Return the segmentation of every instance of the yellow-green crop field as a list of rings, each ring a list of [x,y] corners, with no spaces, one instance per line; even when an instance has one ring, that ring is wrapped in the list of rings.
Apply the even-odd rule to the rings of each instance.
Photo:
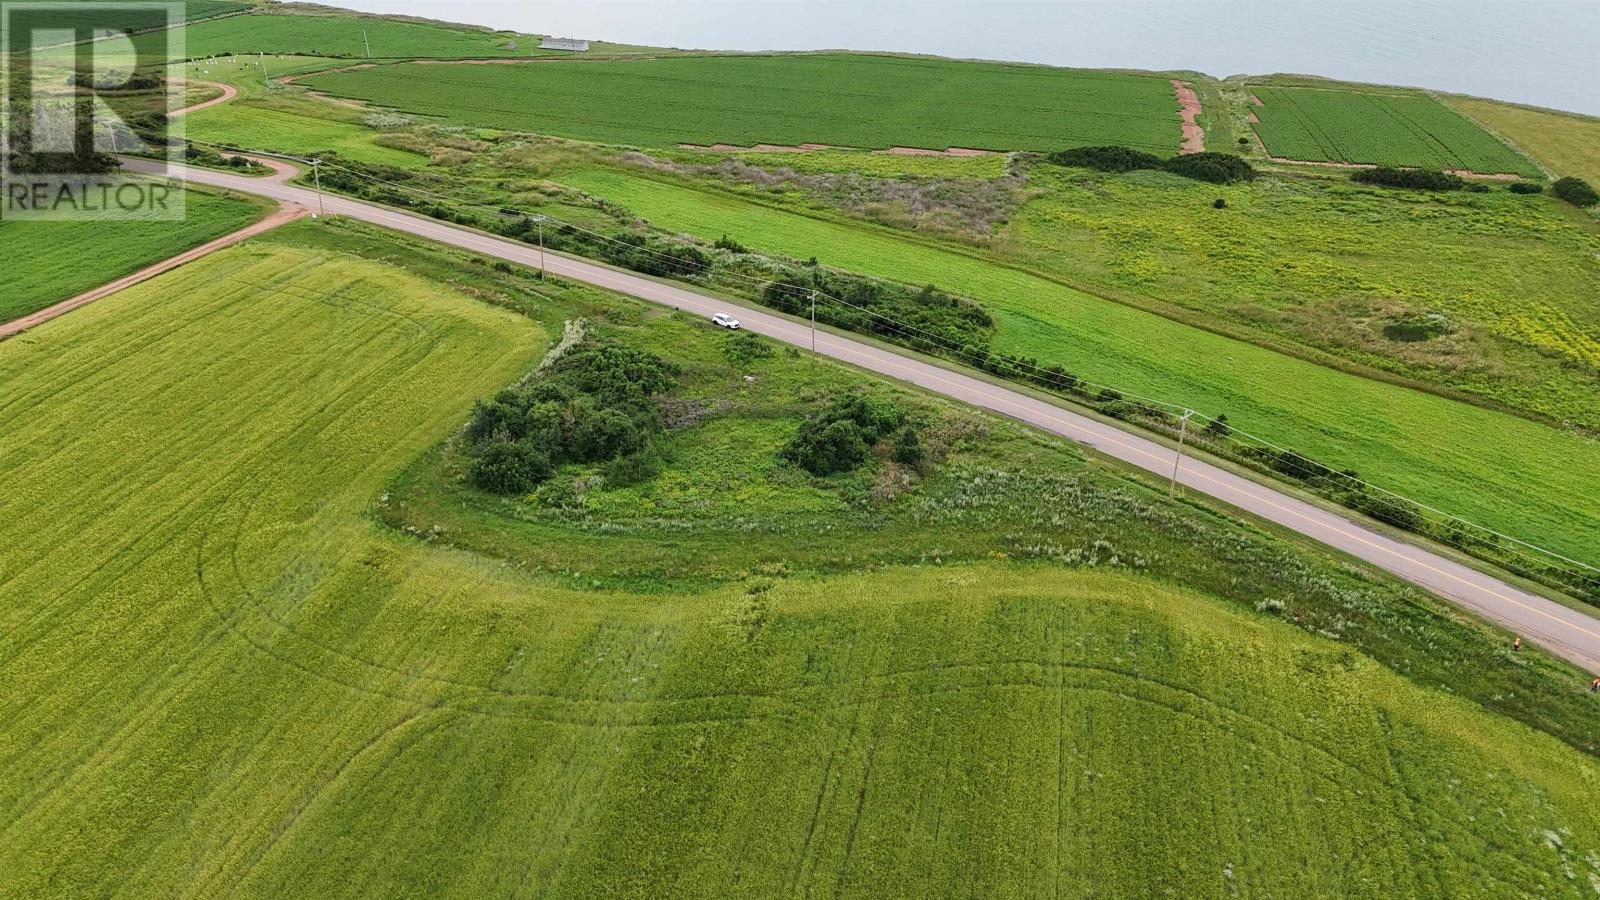
[[[1476,98],[1451,97],[1451,104],[1508,138],[1560,176],[1579,176],[1593,184],[1600,184],[1600,118]]]
[[[1348,648],[1182,588],[1127,574],[995,562],[779,581],[760,591],[735,582],[684,595],[587,590],[384,528],[369,516],[392,474],[459,427],[473,401],[527,371],[548,341],[539,325],[453,288],[320,242],[313,224],[220,253],[38,329],[34,341],[0,343],[0,514],[11,523],[0,543],[0,894],[11,896],[565,896],[977,895],[1586,896],[1600,873],[1596,759],[1449,695],[1412,684]]]

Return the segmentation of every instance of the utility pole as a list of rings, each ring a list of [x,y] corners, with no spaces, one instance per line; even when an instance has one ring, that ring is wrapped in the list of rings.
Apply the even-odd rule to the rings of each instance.
[[[312,163],[318,199],[319,215],[325,215],[322,192],[320,185],[320,160],[314,159]]]
[[[1195,414],[1193,410],[1186,410],[1184,414],[1180,419],[1180,436],[1178,448],[1175,458],[1171,481],[1169,487],[1169,499],[1175,497],[1176,487],[1176,482],[1182,457],[1186,435],[1187,421]]]
[[[818,291],[812,289],[810,298],[811,302],[811,339],[812,361],[814,365],[817,358],[816,331],[816,308]]]
[[[544,246],[542,236],[542,227],[547,217],[541,214],[534,217],[537,226],[538,234],[539,262],[540,281],[545,280],[546,275]]]

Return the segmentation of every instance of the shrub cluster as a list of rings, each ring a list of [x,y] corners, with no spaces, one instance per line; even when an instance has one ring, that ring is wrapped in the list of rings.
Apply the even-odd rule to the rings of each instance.
[[[1519,181],[1508,184],[1508,190],[1513,193],[1529,195],[1542,193],[1543,189],[1542,185],[1534,182]]]
[[[1120,172],[1160,168],[1163,162],[1162,158],[1149,153],[1122,146],[1106,145],[1073,148],[1054,152],[1048,155],[1047,159],[1056,165],[1089,168],[1109,172]]]
[[[939,291],[931,285],[918,289],[904,285],[816,267],[801,269],[784,266],[774,273],[775,280],[764,289],[761,299],[764,304],[797,316],[811,315],[811,290],[843,302],[824,300],[816,305],[817,320],[855,331],[880,335],[900,344],[931,353],[949,353],[950,345],[983,347],[989,343],[995,324],[992,317],[979,303]]]
[[[399,184],[417,179],[416,173],[401,168],[339,159],[335,153],[327,152],[317,158],[337,162],[338,168],[324,168],[322,177],[324,184],[342,192],[415,211],[443,221],[483,228],[529,244],[541,240],[547,248],[600,259],[637,272],[661,277],[692,278],[706,273],[712,265],[711,256],[692,244],[636,230],[606,237],[563,223],[547,223],[541,230],[534,218],[519,210],[505,209],[482,216],[449,207],[413,192],[376,183],[372,179]],[[440,188],[430,188],[436,193],[444,193]]]
[[[477,403],[464,433],[471,457],[470,480],[483,490],[506,495],[523,494],[552,475],[557,466],[567,462],[608,463],[607,473],[627,482],[653,474],[653,459],[646,459],[652,438],[662,430],[662,413],[656,398],[674,387],[674,376],[667,363],[652,354],[610,343],[587,340],[555,363],[541,378],[528,385],[502,390],[489,400]]]
[[[736,331],[728,334],[723,342],[724,356],[735,365],[746,365],[756,360],[769,358],[774,355],[774,349],[768,341],[756,334],[746,331]]]
[[[1380,521],[1408,531],[1427,533],[1421,509],[1407,500],[1375,492],[1360,481],[1357,473],[1350,470],[1336,470],[1289,450],[1250,446],[1243,448],[1243,455],[1278,474],[1303,483],[1320,493]]]
[[[1163,170],[1187,177],[1216,184],[1226,184],[1252,180],[1258,174],[1247,161],[1237,155],[1210,151],[1199,153],[1175,156],[1162,163]]]
[[[5,153],[5,166],[10,172],[34,174],[73,174],[105,173],[115,171],[121,165],[114,155],[109,153],[97,153],[89,142],[71,141],[72,154],[39,153],[21,152],[18,148],[33,148],[34,119],[35,111],[30,104],[19,104],[10,111],[9,120],[0,123],[6,132],[6,140],[0,140],[0,147]],[[62,128],[64,124],[53,118],[41,120],[41,130]]]
[[[1418,190],[1441,191],[1463,190],[1469,183],[1461,177],[1440,171],[1421,169],[1403,169],[1388,167],[1378,167],[1357,171],[1351,175],[1351,180],[1359,183]]]
[[[891,401],[850,394],[837,399],[823,411],[803,422],[794,438],[781,452],[782,457],[814,475],[823,476],[854,470],[871,457],[874,446],[886,443],[889,455],[899,463],[915,466],[923,462],[923,452],[916,428],[909,423],[905,411]]]
[[[1058,165],[1082,167],[1109,172],[1124,172],[1145,169],[1159,169],[1210,183],[1225,184],[1251,180],[1258,174],[1247,161],[1237,155],[1217,152],[1207,152],[1163,158],[1149,153],[1122,146],[1096,146],[1074,148],[1049,154],[1047,160]]]
[[[197,164],[215,167],[222,167],[246,170],[265,169],[248,158],[236,155],[225,155],[209,148],[196,146],[191,144],[184,147],[184,155],[186,160]]]
[[[166,83],[163,77],[156,73],[127,73],[119,69],[113,68],[99,74],[93,71],[75,70],[68,76],[68,82],[73,86],[86,86],[101,91],[143,91],[163,88]]]
[[[1552,192],[1561,199],[1580,207],[1590,207],[1600,203],[1600,196],[1588,182],[1580,178],[1568,176],[1560,179],[1552,185]]]

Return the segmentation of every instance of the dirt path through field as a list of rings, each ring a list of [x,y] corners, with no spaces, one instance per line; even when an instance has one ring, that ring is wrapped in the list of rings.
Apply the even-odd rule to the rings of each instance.
[[[191,113],[226,103],[236,98],[239,93],[236,87],[223,83],[190,79],[186,79],[187,84],[203,85],[219,89],[222,93],[221,96],[170,113],[168,118],[175,118],[185,116]]]
[[[4,340],[57,317],[220,250],[276,228],[310,213],[309,208],[293,203],[283,203],[271,215],[249,226],[184,252],[102,286],[7,323],[0,324],[0,340]]]
[[[1197,123],[1197,118],[1203,109],[1197,94],[1190,84],[1172,78],[1171,83],[1180,107],[1182,139],[1179,154],[1184,155],[1205,152],[1205,132]]]

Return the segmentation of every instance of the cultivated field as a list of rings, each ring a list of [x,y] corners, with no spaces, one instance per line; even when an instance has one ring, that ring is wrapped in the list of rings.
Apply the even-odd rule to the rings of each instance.
[[[1600,186],[1600,118],[1533,108],[1477,98],[1451,97],[1450,102],[1508,138],[1560,176],[1576,176]]]
[[[1374,482],[1504,532],[1582,557],[1593,555],[1590,538],[1600,517],[1599,483],[1577,489],[1600,464],[1600,446],[1582,436],[1498,412],[1330,369],[1068,288],[1056,282],[970,255],[918,242],[878,228],[819,220],[730,197],[606,169],[560,176],[561,181],[618,203],[662,228],[712,239],[725,234],[751,247],[914,284],[931,284],[981,300],[999,320],[995,349],[1061,365],[1081,377],[1228,416],[1235,425],[1333,465],[1352,468]]]
[[[1468,119],[1428,95],[1417,92],[1388,92],[1257,85],[1250,90],[1264,105],[1250,107],[1260,121],[1253,126],[1271,155],[1291,159],[1467,170],[1480,173],[1515,173],[1533,177],[1541,175],[1537,167]]]
[[[771,56],[690,57],[631,61],[440,67],[418,64],[387,66],[321,75],[305,81],[319,90],[463,123],[614,143],[669,147],[680,143],[741,145],[815,143],[864,148],[903,146],[937,149],[1050,150],[1079,145],[1117,143],[1169,155],[1177,152],[1179,140],[1177,105],[1169,82],[1155,77],[1041,67],[848,54],[807,54]]]
[[[970,156],[932,155],[912,155],[854,150],[819,150],[800,152],[766,151],[741,151],[722,152],[702,150],[669,152],[671,157],[697,163],[720,159],[730,159],[759,166],[788,168],[803,173],[844,173],[870,176],[893,177],[996,178],[1005,174],[1008,158],[1005,154],[986,154]]]
[[[184,269],[0,346],[0,452],[13,461],[0,513],[40,525],[6,532],[0,626],[0,749],[1,891],[16,895],[174,892],[184,895],[552,894],[625,896],[820,893],[861,897],[1060,891],[1115,896],[1466,894],[1507,890],[1578,897],[1599,874],[1593,758],[1446,694],[1404,681],[1351,649],[1202,594],[1139,576],[1125,558],[1103,573],[1005,561],[799,578],[778,571],[650,596],[588,585],[592,572],[541,575],[448,545],[450,526],[401,534],[373,522],[392,473],[458,428],[472,400],[516,378],[539,356],[545,329],[406,270],[431,267],[483,292],[488,270],[302,223]],[[519,290],[508,277],[482,296],[557,318],[571,309],[561,285]],[[1310,593],[1361,579],[1299,555]],[[1262,541],[1223,523],[1237,547]],[[721,337],[700,323],[690,344]],[[402,267],[363,258],[378,248]],[[1503,668],[1534,671],[1533,655]]]
[[[505,32],[453,28],[374,17],[272,14],[231,18],[189,26],[186,33],[187,55],[193,57],[259,52],[312,56],[362,58],[427,57],[489,57],[538,55],[539,37]]]
[[[266,208],[260,202],[189,191],[186,216],[181,222],[138,223],[69,221],[36,222],[0,221],[0,246],[6,247],[5,288],[0,293],[0,323],[8,322],[117,279],[243,227],[262,217]]]

